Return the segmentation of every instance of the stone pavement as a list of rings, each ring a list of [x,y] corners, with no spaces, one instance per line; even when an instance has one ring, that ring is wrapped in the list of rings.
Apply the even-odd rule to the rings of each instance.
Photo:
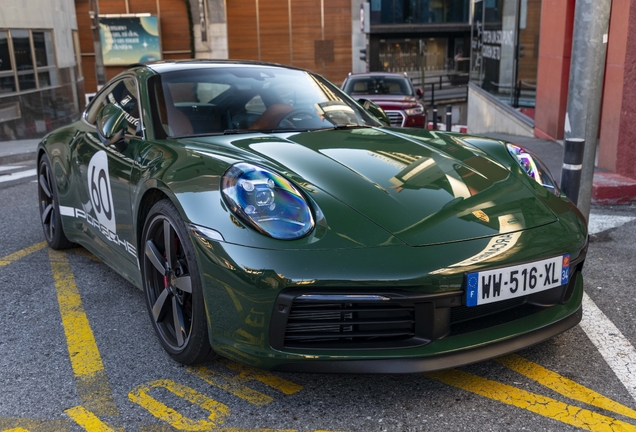
[[[615,173],[601,172],[595,172],[592,196],[592,204],[616,204],[636,202],[636,180],[623,177]],[[559,183],[561,174],[563,155],[563,148],[560,143],[553,141],[537,138],[522,137],[496,133],[488,133],[487,136],[497,139],[512,142],[524,146],[534,153],[542,160]],[[30,160],[34,160],[36,156],[36,150],[39,139],[24,140],[0,142],[0,165],[5,164]]]

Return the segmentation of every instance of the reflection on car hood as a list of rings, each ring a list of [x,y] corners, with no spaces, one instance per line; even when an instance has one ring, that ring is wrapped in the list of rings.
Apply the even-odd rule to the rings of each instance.
[[[519,178],[479,150],[468,145],[456,137],[431,132],[424,138],[402,132],[374,129],[355,129],[349,130],[305,132],[231,139],[231,144],[253,155],[255,161],[269,159],[279,171],[283,171],[302,186],[309,184],[311,189],[317,189],[316,201],[321,190],[349,206],[408,244],[416,246],[465,240],[496,235],[539,226],[555,221],[556,217]],[[326,214],[327,222],[338,214]]]
[[[371,94],[369,95],[357,95],[353,96],[356,100],[361,99],[367,99],[372,101],[379,105],[383,110],[400,110],[415,107],[418,103],[418,99],[413,96],[378,94]]]

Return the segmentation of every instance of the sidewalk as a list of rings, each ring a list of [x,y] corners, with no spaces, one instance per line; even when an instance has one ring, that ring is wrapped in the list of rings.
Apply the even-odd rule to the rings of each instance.
[[[36,160],[36,149],[41,139],[30,139],[26,140],[8,141],[0,142],[0,165],[31,160]]]
[[[618,204],[636,202],[636,180],[627,178],[614,173],[596,171],[594,177],[592,200],[592,204]],[[557,142],[538,138],[532,138],[495,133],[484,134],[495,139],[512,142],[524,146],[537,155],[546,165],[558,183],[560,183],[563,155],[562,145]],[[36,159],[36,150],[39,139],[0,142],[0,164],[5,164]]]

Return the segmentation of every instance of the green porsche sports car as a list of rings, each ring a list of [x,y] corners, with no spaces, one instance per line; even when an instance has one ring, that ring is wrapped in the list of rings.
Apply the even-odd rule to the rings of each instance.
[[[354,100],[320,76],[304,70],[256,62],[214,61],[168,61],[136,65],[116,77],[97,94],[79,120],[44,137],[38,148],[39,205],[45,238],[54,250],[81,244],[145,293],[147,309],[159,341],[171,357],[184,364],[199,363],[220,355],[257,367],[282,371],[403,373],[443,369],[484,360],[543,341],[579,323],[583,290],[582,268],[587,248],[586,222],[575,206],[563,195],[537,156],[517,145],[470,135],[385,127],[385,113],[369,100]]]

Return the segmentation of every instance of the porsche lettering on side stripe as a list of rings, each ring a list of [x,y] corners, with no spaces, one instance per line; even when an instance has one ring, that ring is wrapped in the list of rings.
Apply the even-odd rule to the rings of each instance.
[[[84,219],[89,225],[99,229],[100,233],[109,241],[115,244],[125,248],[125,250],[133,256],[137,258],[137,252],[136,247],[126,240],[120,239],[117,233],[108,229],[109,228],[102,224],[98,220],[83,210],[71,207],[64,206],[60,206],[60,214],[64,216]]]

